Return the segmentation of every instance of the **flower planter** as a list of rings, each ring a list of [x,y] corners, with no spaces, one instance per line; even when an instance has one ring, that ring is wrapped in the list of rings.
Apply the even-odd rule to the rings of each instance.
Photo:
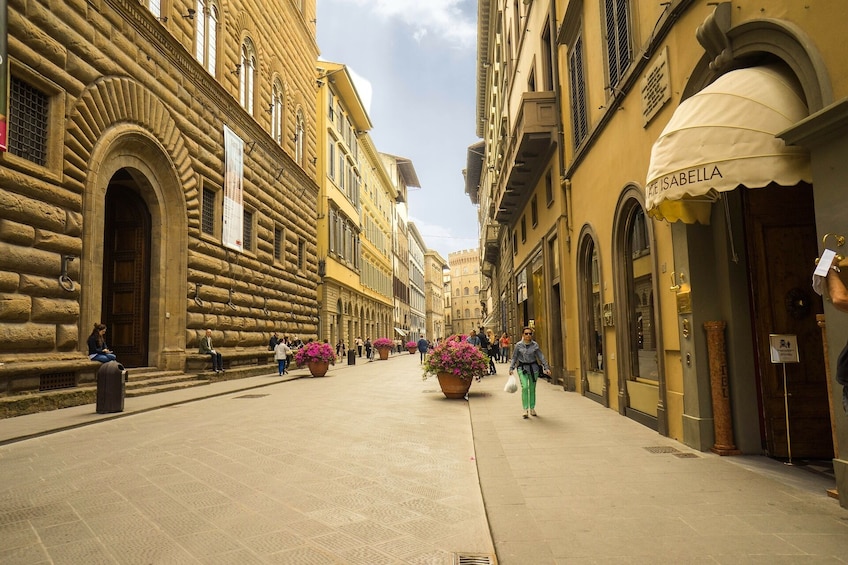
[[[312,376],[315,377],[323,377],[327,373],[329,366],[329,362],[327,361],[314,360],[308,362],[308,367]]]
[[[463,379],[451,373],[443,372],[438,372],[437,377],[442,391],[446,398],[453,399],[461,399],[465,397],[469,390],[472,382],[472,378],[467,378]]]
[[[417,347],[408,347],[407,349],[410,354],[414,354],[417,350]]]
[[[379,348],[378,350],[379,356],[381,360],[387,360],[389,353],[390,349],[385,347],[383,348]]]

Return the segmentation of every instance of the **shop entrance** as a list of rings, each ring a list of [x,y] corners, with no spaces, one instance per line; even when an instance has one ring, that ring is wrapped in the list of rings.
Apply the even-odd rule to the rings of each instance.
[[[797,336],[800,363],[786,365],[789,413],[789,436],[793,458],[831,459],[833,452],[821,331],[816,322],[816,314],[822,313],[822,299],[811,290],[811,275],[817,253],[815,219],[811,185],[801,185],[792,188],[776,186],[743,191],[747,248],[749,260],[749,288],[751,301],[762,440],[768,454],[775,457],[788,457],[783,365],[770,363],[769,334],[789,334]]]
[[[111,178],[106,194],[104,230],[102,312],[103,321],[108,327],[107,342],[125,367],[147,366],[149,349],[150,273],[150,261],[151,217],[145,202],[137,192],[138,184],[127,169],[121,169]]]

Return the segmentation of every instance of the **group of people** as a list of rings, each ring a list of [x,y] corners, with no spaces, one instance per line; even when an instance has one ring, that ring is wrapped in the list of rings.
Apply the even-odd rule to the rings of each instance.
[[[370,337],[368,337],[364,340],[360,337],[355,337],[354,344],[357,357],[362,357],[364,351],[366,359],[372,360],[373,346]],[[346,355],[348,348],[343,340],[340,339],[336,344],[336,356],[341,360]]]
[[[279,337],[277,332],[274,332],[269,340],[268,349],[274,352],[274,358],[277,363],[279,376],[289,373],[288,369],[291,365],[295,351],[303,346],[303,342],[298,338],[292,340],[287,336]]]
[[[468,342],[473,344],[485,352],[489,357],[490,361],[489,374],[492,375],[497,374],[495,362],[507,363],[509,358],[510,337],[507,333],[503,332],[500,338],[496,338],[492,330],[487,330],[483,327],[479,327],[479,331],[472,329],[467,339]]]

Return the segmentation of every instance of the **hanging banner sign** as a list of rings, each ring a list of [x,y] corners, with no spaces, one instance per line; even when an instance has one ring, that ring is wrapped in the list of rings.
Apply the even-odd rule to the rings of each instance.
[[[239,251],[243,251],[243,223],[244,217],[243,194],[243,141],[224,124],[224,149],[225,153],[222,240],[223,246]]]
[[[797,336],[788,334],[769,334],[770,354],[770,359],[773,364],[790,363],[799,363],[799,358],[797,340]]]

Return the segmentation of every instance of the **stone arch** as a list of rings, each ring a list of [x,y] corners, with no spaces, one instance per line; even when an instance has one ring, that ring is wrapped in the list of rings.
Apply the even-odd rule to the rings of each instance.
[[[102,288],[104,210],[106,189],[115,173],[123,168],[130,171],[149,210],[153,225],[151,247],[149,360],[159,368],[181,369],[184,361],[186,314],[186,254],[189,225],[199,226],[198,188],[189,152],[182,134],[165,105],[147,89],[127,78],[105,77],[90,85],[77,100],[69,115],[66,134],[65,183],[82,195],[84,235],[81,262],[81,331],[100,319],[100,299]],[[194,206],[187,206],[187,198],[195,202]]]
[[[723,64],[717,65],[712,53],[706,53],[696,65],[680,99],[684,100],[698,92],[724,73],[738,68],[755,66],[761,63],[764,56],[774,57],[782,61],[797,78],[804,94],[810,115],[833,103],[832,86],[824,60],[810,37],[800,28],[791,22],[772,19],[761,19],[742,23],[726,32],[726,39],[732,54]]]

